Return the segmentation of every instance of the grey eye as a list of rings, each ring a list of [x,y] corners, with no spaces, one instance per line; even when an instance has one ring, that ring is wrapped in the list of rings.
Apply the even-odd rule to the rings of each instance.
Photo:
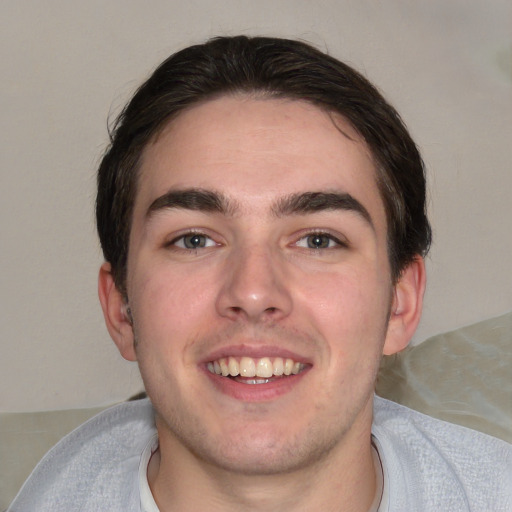
[[[199,232],[190,232],[177,237],[167,245],[171,248],[176,248],[180,250],[197,250],[205,248],[215,247],[217,244],[213,239],[206,235]]]
[[[313,234],[306,237],[307,241],[307,247],[313,249],[321,249],[330,247],[331,237],[321,234]]]
[[[194,249],[206,247],[207,243],[207,237],[203,235],[199,234],[191,234],[182,237],[182,243],[185,248],[190,249]]]

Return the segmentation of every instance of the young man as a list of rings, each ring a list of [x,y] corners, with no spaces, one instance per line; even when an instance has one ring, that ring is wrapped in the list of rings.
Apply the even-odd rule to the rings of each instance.
[[[397,114],[365,79],[342,63],[302,43],[278,39],[237,37],[216,39],[172,55],[138,91],[120,117],[99,170],[97,208],[98,229],[106,261],[99,273],[99,293],[107,327],[123,358],[138,362],[150,401],[120,405],[95,418],[66,438],[42,461],[10,510],[209,511],[409,511],[510,510],[510,448],[506,443],[475,432],[438,421],[374,397],[374,384],[381,356],[405,348],[419,321],[425,282],[424,256],[430,244],[430,229],[425,212],[425,181],[421,157]]]

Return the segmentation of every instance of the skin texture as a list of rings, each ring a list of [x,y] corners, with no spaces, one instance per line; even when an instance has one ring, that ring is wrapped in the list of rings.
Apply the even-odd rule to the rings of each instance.
[[[375,476],[370,449],[370,435],[374,381],[382,353],[394,353],[406,346],[419,320],[425,280],[423,260],[418,257],[403,273],[399,282],[392,286],[386,243],[387,228],[384,207],[377,188],[373,161],[365,144],[346,121],[302,101],[258,99],[240,96],[219,98],[188,109],[170,124],[144,152],[130,238],[127,287],[130,311],[113,282],[108,262],[100,270],[99,293],[109,331],[124,358],[138,362],[148,392],[156,409],[160,449],[151,462],[148,477],[160,510],[243,510],[366,510],[375,493]],[[206,362],[231,354],[256,357],[286,355],[306,364],[306,371],[285,382],[251,386],[212,376],[206,369]],[[290,196],[319,191],[353,199],[361,208],[347,205],[308,211],[281,206]],[[192,191],[193,209],[161,199],[166,193]],[[206,206],[196,190],[223,197],[224,208]],[[198,236],[203,248],[187,249],[191,233]],[[309,247],[320,240],[322,248]]]

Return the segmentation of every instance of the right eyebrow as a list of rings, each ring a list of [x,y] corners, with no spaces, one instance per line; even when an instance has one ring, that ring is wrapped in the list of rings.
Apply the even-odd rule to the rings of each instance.
[[[334,210],[352,211],[359,215],[363,220],[367,222],[372,229],[375,229],[372,219],[368,211],[363,204],[350,194],[345,192],[333,191],[318,191],[316,192],[308,192],[289,195],[277,201],[273,209],[275,215],[279,217],[285,215],[300,215],[330,210]]]
[[[156,212],[168,209],[182,209],[218,213],[226,215],[233,215],[237,209],[236,205],[222,194],[218,192],[197,188],[189,188],[191,189],[175,190],[169,191],[153,201],[146,212],[146,218],[152,217]]]

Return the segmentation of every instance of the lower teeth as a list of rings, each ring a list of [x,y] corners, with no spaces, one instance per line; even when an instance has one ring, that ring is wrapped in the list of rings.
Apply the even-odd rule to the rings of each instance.
[[[271,379],[263,379],[259,378],[251,379],[240,379],[236,378],[233,380],[235,380],[240,383],[252,385],[259,384],[265,384],[271,381],[269,380]]]

